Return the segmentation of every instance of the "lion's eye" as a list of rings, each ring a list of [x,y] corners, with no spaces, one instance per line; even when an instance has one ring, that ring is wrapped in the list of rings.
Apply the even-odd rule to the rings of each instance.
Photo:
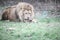
[[[29,12],[29,14],[30,14],[30,13]]]
[[[26,12],[25,14],[27,14]]]
[[[21,7],[20,9],[22,9]]]

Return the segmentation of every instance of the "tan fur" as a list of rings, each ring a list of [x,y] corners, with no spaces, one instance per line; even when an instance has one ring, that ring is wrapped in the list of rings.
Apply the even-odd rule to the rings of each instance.
[[[17,20],[15,13],[15,10],[16,6],[12,6],[5,8],[2,15],[2,20],[4,20],[15,21]]]
[[[31,4],[23,2],[18,3],[17,5],[13,6],[11,6],[5,9],[2,16],[2,20],[6,20],[15,21],[28,22],[32,22],[34,18],[34,8]],[[18,18],[17,19],[17,17],[18,17]]]
[[[31,22],[33,20],[34,16],[34,8],[31,4],[23,2],[19,2],[21,3],[18,3],[16,8],[16,12],[18,15],[20,20],[24,22],[29,22],[30,21]]]

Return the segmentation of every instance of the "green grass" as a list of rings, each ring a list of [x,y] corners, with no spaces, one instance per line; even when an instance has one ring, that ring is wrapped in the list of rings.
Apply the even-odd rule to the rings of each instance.
[[[10,22],[4,21],[0,21],[0,40],[60,40],[60,22],[59,18],[57,22],[57,19],[39,19],[38,21],[40,22],[34,23],[30,23],[16,22]]]

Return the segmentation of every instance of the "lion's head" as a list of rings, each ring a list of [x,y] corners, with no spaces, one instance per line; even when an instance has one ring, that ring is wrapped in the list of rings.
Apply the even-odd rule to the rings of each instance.
[[[33,18],[32,15],[31,10],[25,10],[23,13],[23,17],[24,23],[26,21],[31,22]]]
[[[26,22],[26,21],[31,22],[33,20],[34,16],[34,9],[33,5],[32,5],[28,3],[22,2],[24,3],[18,3],[17,8],[16,6],[16,11],[18,15],[20,20]]]

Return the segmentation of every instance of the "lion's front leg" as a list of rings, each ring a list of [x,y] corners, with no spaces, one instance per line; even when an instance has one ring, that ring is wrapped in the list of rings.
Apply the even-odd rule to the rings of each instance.
[[[23,18],[22,15],[23,15],[20,11],[18,14],[19,21],[23,22]]]

